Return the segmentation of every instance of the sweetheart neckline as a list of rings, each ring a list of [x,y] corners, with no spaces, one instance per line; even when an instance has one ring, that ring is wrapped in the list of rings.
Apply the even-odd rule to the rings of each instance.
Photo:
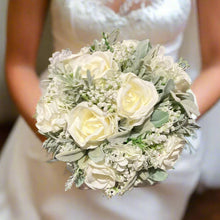
[[[97,5],[95,6],[100,6],[100,8],[102,8],[112,13],[116,16],[122,19],[126,19],[130,17],[130,16],[134,14],[139,13],[143,10],[145,10],[149,8],[149,10],[151,6],[152,8],[152,5],[150,5],[146,7],[141,7],[134,10],[128,11],[130,12],[124,15],[120,15],[122,14],[116,12],[115,10],[110,7],[107,6],[100,1],[94,0],[81,0],[83,3],[83,1],[89,3],[94,3]],[[156,0],[158,1],[160,0]]]

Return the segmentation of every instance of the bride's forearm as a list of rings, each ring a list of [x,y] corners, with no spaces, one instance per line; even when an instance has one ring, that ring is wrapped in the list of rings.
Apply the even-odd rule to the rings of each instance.
[[[220,14],[219,12],[220,8],[220,0],[203,1],[205,0],[197,0],[198,12],[199,33],[200,39],[200,45],[203,69],[199,77],[195,81],[192,88],[198,100],[199,110],[200,108],[201,115],[208,111],[218,100],[220,96],[220,40],[219,42],[220,36],[220,22],[219,24]]]
[[[35,118],[34,118],[36,105],[41,95],[41,91],[39,87],[39,80],[34,70],[35,69],[30,68],[27,66],[17,65],[6,67],[6,77],[8,86],[11,96],[19,111],[22,116],[35,133],[39,136],[40,140],[41,139],[43,138],[38,134],[35,124],[36,123]]]
[[[201,114],[200,117],[206,112],[219,100],[220,96],[220,64],[213,64],[215,65],[210,65],[210,66],[203,69],[201,73],[198,77],[194,82],[192,86],[192,89],[196,96],[199,108]]]
[[[36,0],[29,1],[25,0],[15,0],[9,1],[8,8],[7,31],[6,54],[5,64],[6,76],[9,90],[14,101],[17,106],[19,111],[31,128],[36,132],[34,115],[35,113],[35,108],[41,93],[39,86],[39,81],[35,71],[37,53],[42,32],[44,22],[49,4],[49,0],[44,0],[40,1]]]

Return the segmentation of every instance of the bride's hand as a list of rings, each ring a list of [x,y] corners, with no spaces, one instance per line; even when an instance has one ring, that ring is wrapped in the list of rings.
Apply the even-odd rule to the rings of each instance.
[[[8,12],[8,28],[7,33],[6,56],[5,67],[7,84],[12,97],[19,111],[28,124],[43,142],[44,138],[36,130],[34,117],[36,105],[41,95],[41,92],[39,86],[39,80],[36,73],[35,68],[37,53],[41,34],[48,5],[48,0],[39,1],[35,0],[31,1],[21,0],[15,0],[13,1],[9,1]]]

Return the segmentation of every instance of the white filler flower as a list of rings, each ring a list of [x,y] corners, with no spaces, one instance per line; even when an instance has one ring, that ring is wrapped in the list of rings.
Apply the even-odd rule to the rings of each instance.
[[[97,143],[104,140],[108,137],[114,134],[117,130],[117,121],[115,117],[107,116],[106,115],[103,111],[96,106],[94,105],[90,108],[87,102],[83,102],[79,104],[69,113],[67,121],[68,127],[68,131],[73,138],[78,144],[81,148],[94,148]]]

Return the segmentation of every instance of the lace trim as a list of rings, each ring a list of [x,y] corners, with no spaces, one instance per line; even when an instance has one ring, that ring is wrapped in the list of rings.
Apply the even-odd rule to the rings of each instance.
[[[152,0],[122,0],[122,2],[119,8],[119,12],[117,12],[121,15],[125,15],[129,13],[133,10],[135,10],[139,9],[144,8],[148,5],[152,3]],[[106,5],[108,4],[112,4],[116,1],[114,0],[104,0],[104,4]],[[110,9],[114,10],[113,8]]]

